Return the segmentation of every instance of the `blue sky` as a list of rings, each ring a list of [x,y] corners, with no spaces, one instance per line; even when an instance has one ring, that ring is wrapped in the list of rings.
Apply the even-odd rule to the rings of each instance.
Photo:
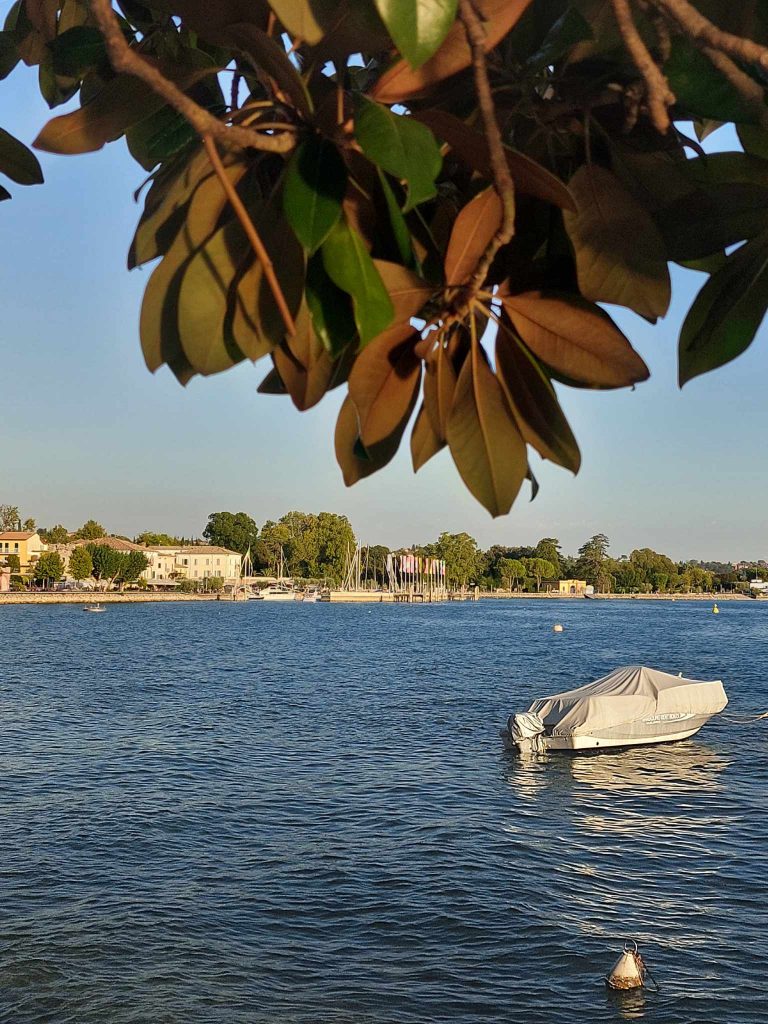
[[[395,545],[432,540],[441,530],[471,532],[482,545],[533,543],[542,536],[559,536],[566,551],[574,551],[591,533],[606,532],[616,555],[647,545],[680,558],[767,557],[768,541],[764,526],[768,495],[763,449],[768,429],[766,330],[745,355],[716,374],[694,380],[681,393],[676,386],[676,336],[700,274],[675,272],[671,313],[655,328],[629,313],[613,312],[652,370],[652,379],[633,391],[590,393],[561,388],[561,398],[583,451],[583,469],[576,479],[548,463],[534,462],[542,491],[533,504],[522,496],[508,517],[494,520],[465,492],[446,450],[414,477],[407,444],[387,469],[350,489],[345,488],[333,456],[333,427],[341,393],[335,392],[309,413],[298,414],[288,400],[255,394],[268,365],[241,365],[228,373],[181,388],[165,368],[152,377],[145,368],[138,343],[138,314],[148,270],[127,272],[124,261],[139,211],[131,194],[144,175],[119,142],[96,154],[74,157],[41,156],[47,183],[35,188],[12,187],[13,201],[0,205],[2,331],[0,345],[2,432],[0,439],[0,501],[19,505],[42,524],[61,522],[73,528],[93,516],[114,531],[131,535],[149,529],[199,535],[211,510],[246,510],[260,523],[295,508],[348,514],[361,540]],[[33,92],[34,77],[25,68],[0,85],[0,124],[29,144],[50,114]],[[723,131],[712,139],[713,147],[731,144]]]

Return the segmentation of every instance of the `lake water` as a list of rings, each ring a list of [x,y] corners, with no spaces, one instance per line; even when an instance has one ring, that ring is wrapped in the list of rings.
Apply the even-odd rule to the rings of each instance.
[[[70,606],[0,608],[0,1021],[10,1024],[385,1024],[562,1024],[635,1020],[656,1024],[762,1024],[766,1019],[765,963],[768,958],[768,721],[745,725],[723,716],[684,744],[615,753],[522,761],[503,751],[497,729],[533,697],[588,681],[620,664],[636,662],[725,682],[734,715],[768,710],[768,603],[725,603],[716,617],[707,603],[514,601],[417,607],[231,603],[112,606],[96,619]],[[609,994],[601,981],[627,937],[636,938],[661,992]]]

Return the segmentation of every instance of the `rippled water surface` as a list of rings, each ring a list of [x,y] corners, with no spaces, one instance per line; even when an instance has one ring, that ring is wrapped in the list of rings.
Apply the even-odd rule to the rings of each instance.
[[[724,678],[734,716],[768,710],[768,605],[726,603],[717,617],[706,603],[523,601],[422,607],[228,603],[113,606],[96,618],[67,607],[0,607],[0,1022],[97,1024],[414,1024],[428,1022],[543,1024],[640,1019],[657,1024],[761,1024],[766,1020],[765,965],[768,955],[768,721],[745,725],[723,715],[691,742],[632,751],[522,761],[504,752],[497,734],[507,715],[540,695],[585,682],[622,663],[641,662],[694,676]],[[612,998],[600,981],[628,935],[636,938],[662,991]]]

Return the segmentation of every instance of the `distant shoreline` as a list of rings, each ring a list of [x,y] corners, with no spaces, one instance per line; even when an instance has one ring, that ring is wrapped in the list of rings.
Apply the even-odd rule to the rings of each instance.
[[[0,594],[0,606],[61,604],[82,606],[95,603],[108,604],[202,602],[242,603],[233,601],[231,596],[211,594],[167,594],[140,592],[116,593],[29,593],[16,592]],[[637,600],[642,601],[698,601],[711,603],[737,601],[754,601],[748,594],[690,594],[603,594],[593,597],[593,601]],[[586,600],[583,595],[563,595],[552,593],[506,593],[480,592],[480,600],[522,600],[570,602]],[[346,595],[341,592],[333,592],[331,603],[393,603],[391,595],[373,591],[369,595],[360,593]],[[768,599],[758,597],[757,602],[768,603]]]

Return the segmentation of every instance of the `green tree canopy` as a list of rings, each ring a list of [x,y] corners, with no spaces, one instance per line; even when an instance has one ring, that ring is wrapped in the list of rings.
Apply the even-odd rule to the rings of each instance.
[[[147,546],[179,546],[181,542],[179,538],[174,537],[166,533],[160,533],[147,531],[138,535],[135,539],[135,543]]]
[[[435,546],[437,557],[446,560],[446,577],[449,584],[456,585],[466,585],[474,582],[480,574],[482,566],[482,558],[476,540],[465,532],[454,534],[445,532],[440,534]]]
[[[142,551],[130,551],[121,553],[121,564],[115,577],[122,583],[131,583],[137,581],[142,572],[148,567],[149,561]]]
[[[578,558],[576,568],[577,573],[589,583],[599,587],[604,580],[605,574],[605,564],[608,558],[609,539],[602,533],[593,536],[581,546],[578,552]]]
[[[93,573],[93,561],[90,552],[86,546],[77,546],[73,549],[69,558],[67,571],[69,576],[77,581],[81,581],[90,577]]]
[[[39,583],[44,583],[57,582],[62,579],[64,572],[64,563],[58,552],[43,551],[34,566],[33,573],[34,580]]]
[[[20,571],[20,557],[16,554],[6,554],[4,557],[5,563],[13,572],[18,574]]]
[[[123,566],[123,558],[122,553],[109,545],[89,544],[87,548],[92,560],[92,574],[95,579],[104,582],[113,582],[118,576]]]
[[[258,528],[254,520],[244,512],[233,513],[229,512],[218,512],[210,514],[203,535],[212,545],[220,546],[244,555],[249,548],[253,551],[257,543],[259,534]]]
[[[69,531],[62,524],[58,524],[48,529],[41,529],[39,533],[41,540],[47,544],[66,544],[69,540]]]
[[[21,520],[20,519],[19,507],[6,504],[0,504],[0,532],[11,531],[19,529]]]
[[[556,538],[543,538],[538,543],[535,550],[535,557],[548,561],[554,569],[553,576],[558,577],[561,575],[560,559],[562,555],[560,543]]]
[[[517,583],[525,578],[527,570],[525,564],[520,559],[502,558],[497,562],[497,571],[499,579],[511,587],[514,587]]]
[[[541,586],[542,579],[551,579],[555,577],[556,573],[554,565],[546,559],[534,557],[523,559],[522,562],[527,573],[536,580],[536,588],[539,593]]]
[[[102,525],[93,519],[89,519],[83,525],[75,534],[75,538],[81,540],[96,540],[107,536],[107,531]]]
[[[468,488],[494,516],[508,511],[530,472],[528,449],[575,473],[581,456],[553,385],[621,389],[647,379],[646,364],[601,304],[624,306],[652,322],[667,314],[671,297],[669,264],[695,267],[705,273],[679,335],[678,360],[680,384],[733,360],[750,345],[768,306],[768,121],[765,102],[768,22],[762,3],[719,0],[265,0],[119,0],[19,0],[11,8],[0,39],[0,78],[21,62],[37,67],[39,88],[52,109],[74,100],[74,109],[56,113],[34,140],[39,151],[78,155],[123,138],[149,184],[128,261],[132,268],[160,259],[148,279],[139,328],[147,367],[167,366],[182,383],[252,359],[271,362],[259,389],[308,410],[337,385],[347,386],[334,439],[345,483],[352,484],[390,462],[412,420],[411,451],[415,470],[446,446]],[[22,186],[42,182],[40,164],[24,143],[0,131],[0,171]],[[735,126],[740,146],[706,157],[690,131],[702,138],[723,123]],[[432,327],[427,338],[411,325],[415,316]],[[494,346],[481,335],[493,316]]]

